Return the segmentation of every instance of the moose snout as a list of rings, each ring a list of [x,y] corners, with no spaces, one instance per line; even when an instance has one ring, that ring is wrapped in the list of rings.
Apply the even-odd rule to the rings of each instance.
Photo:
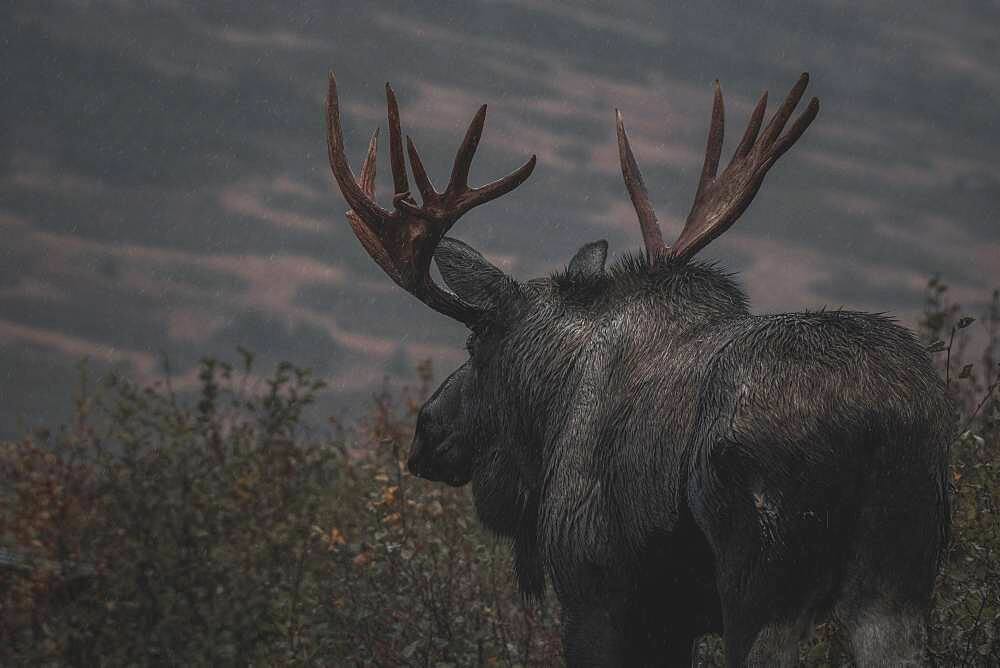
[[[407,462],[407,469],[412,475],[436,482],[442,478],[438,469],[445,465],[442,454],[439,450],[441,445],[419,433],[414,436]]]
[[[406,467],[412,475],[434,482],[444,482],[452,486],[462,486],[471,480],[471,460],[468,453],[461,447],[462,443],[453,433],[440,441],[418,435],[414,439]]]

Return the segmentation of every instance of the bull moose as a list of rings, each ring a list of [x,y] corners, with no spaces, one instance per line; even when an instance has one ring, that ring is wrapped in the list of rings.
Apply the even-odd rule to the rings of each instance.
[[[412,139],[404,147],[422,203],[409,190],[397,101],[387,83],[389,150],[394,189],[391,211],[374,201],[377,129],[357,179],[345,158],[336,81],[330,73],[327,105],[329,160],[355,234],[371,257],[402,289],[469,328],[468,360],[450,375],[421,408],[407,467],[417,476],[458,486],[471,482],[478,516],[485,526],[512,542],[516,576],[525,595],[539,596],[549,580],[562,606],[564,651],[569,665],[690,665],[694,640],[704,633],[722,632],[729,665],[794,665],[801,640],[819,619],[836,618],[857,665],[910,665],[922,662],[931,589],[950,524],[945,465],[955,420],[941,380],[916,336],[883,315],[837,310],[755,315],[732,276],[693,256],[732,225],[752,201],[770,167],[800,138],[819,112],[817,99],[784,131],[809,81],[804,73],[762,131],[768,95],[762,95],[728,166],[718,175],[724,128],[723,96],[717,82],[704,162],[692,209],[674,246],[666,246],[618,111],[617,134],[623,177],[639,220],[646,253],[625,255],[606,268],[607,241],[586,243],[563,270],[545,278],[515,281],[463,242],[444,236],[461,215],[520,186],[533,172],[535,157],[506,177],[482,187],[468,186],[469,169],[484,127],[486,105],[476,113],[457,153],[449,182],[441,192],[432,185]],[[448,289],[442,289],[429,274],[432,256]]]

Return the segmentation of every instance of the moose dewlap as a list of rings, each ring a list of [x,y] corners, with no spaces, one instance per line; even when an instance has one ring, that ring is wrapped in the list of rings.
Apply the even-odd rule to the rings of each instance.
[[[798,642],[819,618],[836,617],[858,665],[920,663],[924,652],[924,619],[949,522],[945,459],[954,428],[951,408],[928,356],[911,333],[883,316],[846,311],[753,315],[737,283],[713,265],[695,261],[695,254],[734,223],[752,200],[770,167],[802,136],[819,111],[815,97],[795,122],[788,123],[809,82],[804,73],[765,127],[766,93],[757,105],[729,164],[718,174],[724,127],[723,98],[717,82],[704,165],[688,220],[673,247],[665,244],[619,113],[617,133],[623,176],[640,223],[646,254],[626,256],[606,268],[607,242],[586,243],[559,274],[522,282],[509,277],[464,243],[444,236],[463,212],[514,190],[531,175],[535,157],[510,175],[482,187],[468,186],[469,169],[484,127],[486,106],[478,110],[458,151],[446,188],[435,190],[409,137],[405,149],[421,203],[410,192],[396,98],[387,85],[389,149],[394,188],[391,211],[374,199],[376,132],[358,179],[345,158],[336,83],[331,73],[327,109],[330,166],[349,207],[348,221],[367,252],[395,282],[429,306],[469,327],[469,360],[450,375],[421,409],[408,466],[415,475],[455,485],[472,484],[479,518],[488,528],[512,540],[517,578],[525,594],[539,596],[548,578],[562,606],[565,654],[570,665],[689,665],[694,638],[709,632],[722,632],[730,665],[795,665]],[[435,283],[428,272],[433,257],[450,292]]]

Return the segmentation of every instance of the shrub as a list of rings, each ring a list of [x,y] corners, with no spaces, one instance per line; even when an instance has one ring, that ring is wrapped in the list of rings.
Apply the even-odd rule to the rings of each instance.
[[[557,624],[558,614],[539,602],[525,602],[520,598],[513,580],[508,546],[486,535],[477,524],[468,488],[454,489],[413,478],[405,470],[404,462],[420,400],[427,395],[431,378],[429,365],[420,368],[421,389],[396,401],[385,391],[376,396],[373,414],[363,423],[361,441],[371,448],[345,469],[350,478],[342,480],[342,498],[354,504],[341,506],[336,527],[325,539],[333,554],[331,575],[326,580],[333,606],[328,608],[336,656],[354,663],[373,662],[380,665],[555,665],[561,650]]]
[[[318,557],[313,527],[328,500],[325,493],[335,476],[336,450],[311,441],[300,425],[301,414],[321,385],[308,372],[285,365],[248,396],[250,356],[238,383],[230,366],[210,360],[201,365],[200,394],[195,406],[184,405],[167,382],[143,390],[120,378],[111,378],[107,397],[79,401],[76,427],[53,436],[43,434],[3,448],[4,476],[12,482],[12,498],[2,517],[2,540],[18,551],[26,567],[8,576],[4,585],[4,644],[12,659],[33,663],[51,661],[85,665],[141,663],[214,664],[247,658],[276,663],[298,655],[304,621],[305,563]],[[83,574],[64,568],[68,561],[85,565]]]
[[[323,386],[306,370],[282,363],[266,380],[256,377],[249,352],[237,367],[211,359],[201,363],[197,391],[188,396],[175,392],[168,378],[145,389],[117,376],[92,389],[84,374],[72,424],[52,433],[40,431],[0,447],[0,664],[85,665],[157,664],[176,665],[556,665],[560,660],[558,612],[552,599],[523,601],[513,580],[508,546],[478,528],[469,488],[455,489],[411,478],[403,464],[419,405],[430,389],[432,372],[426,363],[418,369],[419,386],[396,393],[378,392],[369,414],[356,425],[331,424],[324,434],[308,427],[305,412]],[[1000,292],[981,319],[987,342],[979,361],[967,363],[970,320],[947,297],[947,288],[935,278],[930,282],[922,330],[961,413],[961,434],[952,449],[953,536],[944,558],[930,620],[932,661],[939,665],[1000,665],[1000,389]],[[825,624],[801,656],[805,665],[841,665],[846,656],[834,625]],[[723,665],[719,639],[710,636],[700,643],[697,665]]]
[[[959,307],[947,298],[947,286],[935,278],[930,281],[922,328],[932,350],[939,350],[936,357],[952,394],[960,408],[959,435],[951,451],[952,539],[944,557],[942,571],[938,579],[931,619],[931,656],[938,665],[1000,665],[1000,389],[1000,291],[994,291],[982,322],[986,340],[978,363],[967,359],[968,338],[966,334],[974,318],[961,315]]]
[[[197,396],[185,402],[166,380],[145,389],[115,376],[97,393],[82,391],[73,426],[53,434],[43,433],[0,447],[0,473],[7,482],[0,514],[0,542],[9,567],[0,570],[0,663],[96,665],[155,664],[178,665],[256,664],[279,665],[364,663],[378,665],[453,663],[551,664],[559,653],[555,617],[544,606],[524,604],[516,595],[505,548],[477,529],[468,490],[444,490],[409,477],[400,464],[401,449],[412,431],[416,400],[397,407],[385,392],[348,446],[343,439],[319,438],[304,425],[303,414],[323,385],[307,371],[283,363],[268,380],[254,380],[251,357],[246,353],[241,370],[213,359],[202,362]]]

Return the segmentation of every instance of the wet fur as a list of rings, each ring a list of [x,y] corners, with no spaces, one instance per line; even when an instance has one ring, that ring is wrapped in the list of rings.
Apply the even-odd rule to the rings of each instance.
[[[547,576],[563,606],[566,655],[570,665],[676,665],[688,662],[695,637],[723,630],[730,664],[795,662],[793,647],[815,618],[835,614],[844,624],[858,663],[891,661],[922,652],[923,621],[948,523],[945,471],[954,418],[941,382],[916,337],[883,316],[841,310],[754,316],[740,287],[714,265],[663,260],[650,268],[642,257],[626,256],[605,271],[603,250],[589,243],[562,274],[521,285],[497,285],[497,276],[464,257],[462,279],[494,298],[487,317],[475,327],[468,369],[437,404],[465,399],[461,428],[470,434],[470,473],[479,517],[493,531],[512,540],[518,581],[527,596],[541,596]]]

